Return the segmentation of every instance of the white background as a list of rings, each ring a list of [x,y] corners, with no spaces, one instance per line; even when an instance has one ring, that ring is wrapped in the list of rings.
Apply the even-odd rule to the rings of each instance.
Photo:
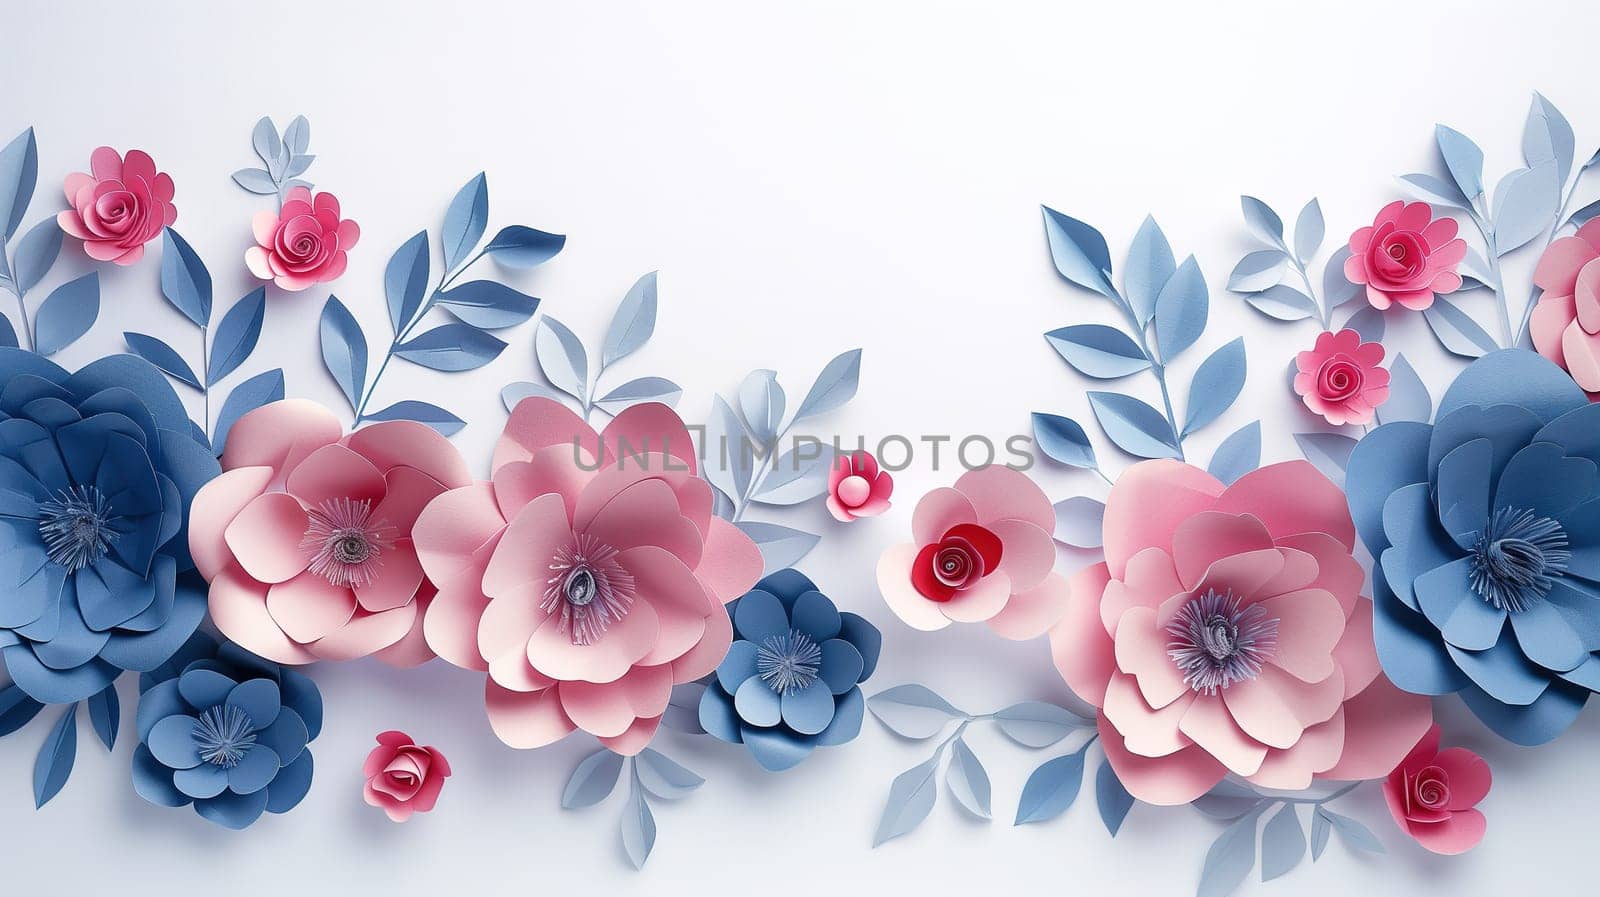
[[[1058,280],[1047,259],[1038,208],[1042,201],[1101,227],[1118,262],[1146,210],[1154,212],[1180,255],[1196,253],[1213,289],[1213,326],[1175,372],[1181,381],[1208,350],[1243,332],[1251,350],[1249,391],[1225,418],[1191,441],[1195,460],[1240,424],[1263,417],[1268,461],[1295,456],[1291,433],[1314,428],[1284,384],[1284,365],[1316,332],[1310,323],[1272,326],[1221,289],[1229,268],[1250,246],[1237,209],[1241,191],[1264,197],[1288,219],[1312,194],[1322,197],[1331,248],[1398,193],[1392,176],[1431,165],[1433,122],[1449,122],[1485,144],[1491,178],[1513,167],[1530,90],[1542,89],[1576,124],[1581,162],[1600,138],[1592,53],[1600,15],[1575,3],[1101,4],[1036,3],[76,3],[35,0],[0,7],[0,137],[38,127],[41,188],[27,223],[60,207],[59,182],[99,145],[146,149],[177,182],[178,225],[216,273],[220,305],[245,292],[249,217],[264,204],[231,184],[229,172],[253,163],[248,133],[258,115],[310,117],[315,183],[337,194],[364,234],[337,289],[379,347],[388,340],[380,283],[386,257],[416,229],[436,229],[452,192],[479,169],[489,172],[492,228],[516,222],[571,235],[558,259],[517,282],[594,345],[620,295],[644,271],[661,270],[657,336],[618,375],[667,375],[687,388],[680,410],[696,420],[751,367],[775,367],[794,396],[836,351],[865,347],[860,396],[824,423],[847,435],[1024,433],[1035,408],[1088,419],[1083,382],[1050,352],[1039,334],[1072,321],[1111,319],[1106,304]],[[1191,892],[1216,824],[1191,810],[1136,807],[1115,843],[1106,837],[1088,795],[1057,821],[1018,829],[1008,824],[1027,771],[1058,751],[1028,752],[979,727],[971,739],[995,781],[996,823],[966,819],[946,792],[921,830],[874,851],[869,842],[890,780],[932,748],[898,742],[870,719],[857,743],[819,753],[790,775],[766,776],[736,747],[665,737],[664,749],[711,780],[687,802],[658,806],[659,843],[644,874],[628,871],[616,835],[621,800],[566,814],[556,804],[585,739],[526,754],[499,745],[483,720],[479,678],[436,663],[405,673],[362,662],[314,669],[329,705],[313,792],[297,810],[238,835],[142,802],[129,787],[133,690],[125,681],[125,739],[109,759],[84,726],[77,770],[61,795],[36,814],[28,781],[45,720],[0,743],[0,828],[8,894],[428,894],[979,893],[992,888],[1107,895]],[[1537,753],[1496,743],[1451,699],[1440,702],[1449,740],[1483,751],[1496,772],[1487,842],[1465,858],[1434,858],[1402,838],[1371,787],[1337,805],[1381,832],[1391,854],[1374,860],[1334,843],[1320,862],[1243,893],[1505,893],[1579,887],[1591,866],[1597,713]],[[915,498],[956,475],[922,457],[901,476],[890,515],[840,528],[818,507],[769,518],[828,533],[804,566],[834,598],[886,630],[885,658],[869,690],[920,680],[975,712],[1030,698],[1068,700],[1043,643],[1009,644],[974,626],[916,635],[877,598],[872,569],[880,550],[907,537]],[[497,388],[534,375],[530,325],[492,366],[473,374],[444,375],[396,364],[375,399],[432,398],[471,422],[455,440],[481,473],[504,417]],[[398,727],[446,750],[456,770],[435,813],[396,827],[361,802],[359,767],[375,732]],[[197,359],[194,333],[158,297],[156,253],[131,270],[102,269],[105,313],[91,335],[61,356],[70,367],[120,347],[122,329],[159,332]],[[236,378],[281,364],[291,391],[346,412],[314,349],[323,290],[272,296],[263,347]],[[1456,370],[1415,319],[1391,321],[1390,338],[1439,390]],[[1104,492],[1092,474],[1053,469],[1038,474],[1053,498]],[[70,239],[66,257],[36,296],[85,265]],[[1519,254],[1508,279],[1526,290],[1533,251]],[[1482,293],[1468,305],[1495,331]],[[1100,440],[1109,467],[1126,463]]]

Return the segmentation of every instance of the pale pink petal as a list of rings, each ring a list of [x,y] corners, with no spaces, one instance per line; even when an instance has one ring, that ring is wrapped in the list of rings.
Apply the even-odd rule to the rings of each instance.
[[[667,483],[659,479],[650,478],[635,481],[598,505],[590,497],[602,491],[598,480],[580,496],[578,507],[573,518],[574,528],[619,551],[645,545],[659,546],[675,555],[691,568],[699,565],[702,549],[701,533],[692,520],[681,514],[675,493]]]
[[[1195,513],[1177,526],[1172,536],[1172,558],[1178,574],[1185,587],[1193,589],[1213,563],[1223,558],[1273,547],[1273,539],[1259,519],[1249,514],[1233,514],[1214,511]]]
[[[477,620],[477,652],[490,662],[491,674],[495,671],[495,663],[505,655],[515,652],[526,654],[534,634],[552,615],[540,608],[538,600],[514,598],[491,598]],[[558,679],[568,677],[554,676]]]
[[[615,466],[620,459],[626,463],[630,456],[638,454],[663,454],[674,458],[692,474],[696,472],[697,449],[680,417],[668,405],[652,402],[637,404],[629,407],[611,421],[600,435],[603,466]]]
[[[233,560],[224,537],[226,528],[247,504],[262,493],[272,477],[272,469],[268,467],[245,467],[225,471],[202,486],[193,499],[190,512],[189,537],[190,550],[198,571],[209,581]]]
[[[1044,634],[1052,628],[1065,612],[1070,588],[1066,578],[1052,572],[1041,582],[1030,589],[1012,594],[1003,609],[987,621],[989,627],[1003,637],[1014,640],[1028,640]]]
[[[385,475],[385,494],[382,502],[372,509],[371,518],[397,530],[398,538],[404,541],[410,540],[415,522],[426,505],[445,491],[446,487],[430,475],[412,467],[399,466],[389,469]]]
[[[1192,591],[1201,595],[1211,590],[1220,593],[1231,593],[1245,603],[1251,603],[1265,596],[1260,589],[1279,575],[1285,566],[1282,552],[1274,548],[1230,556],[1214,562]]]
[[[1467,809],[1452,813],[1445,821],[1434,823],[1408,822],[1407,827],[1408,833],[1423,847],[1437,854],[1446,855],[1458,855],[1471,849],[1481,841],[1486,831],[1486,818],[1479,810]]]
[[[1010,598],[1012,587],[1010,580],[1003,572],[996,572],[985,576],[968,588],[957,591],[949,601],[936,605],[942,613],[954,622],[982,622],[988,620],[1000,612]]]
[[[1253,739],[1270,747],[1284,749],[1292,747],[1303,735],[1306,725],[1299,717],[1291,702],[1295,696],[1292,691],[1280,690],[1272,677],[1258,677],[1234,683],[1222,691],[1222,698],[1238,726]]]
[[[1278,621],[1276,650],[1269,661],[1305,682],[1320,682],[1332,674],[1335,669],[1332,652],[1344,631],[1345,617],[1343,609],[1330,593],[1315,589],[1308,589],[1262,600],[1259,604],[1269,617]]]
[[[315,402],[299,399],[287,399],[263,406],[241,416],[231,429],[221,460],[224,469],[263,465],[272,467],[281,476],[286,475],[288,468],[317,448],[339,441],[342,431],[339,420],[328,410]]]
[[[694,681],[708,675],[718,667],[726,656],[732,641],[733,633],[731,620],[725,609],[720,608],[705,619],[705,632],[696,646],[672,662],[671,667],[674,683],[681,684]]]
[[[564,682],[559,686],[562,705],[569,718],[581,729],[599,737],[618,737],[628,730],[641,715],[640,708],[657,717],[665,710],[673,684],[670,667],[637,667],[615,682],[603,684],[580,682]]]
[[[541,592],[550,574],[549,566],[559,550],[572,546],[573,536],[560,495],[547,494],[526,505],[510,523],[484,574],[483,592],[493,598],[514,598],[525,600],[527,596]],[[431,505],[417,525],[419,530],[431,509]],[[486,656],[493,656],[493,652],[486,652]]]
[[[1015,591],[1026,591],[1039,584],[1054,567],[1056,556],[1055,542],[1050,532],[1022,519],[1002,519],[990,523],[989,528],[1003,543],[1002,559],[995,571],[1007,574]]]
[[[612,682],[624,675],[650,651],[658,638],[659,624],[657,613],[648,602],[636,601],[620,621],[613,623],[597,643],[586,645],[574,645],[559,623],[559,615],[552,615],[534,633],[528,644],[529,660],[537,671],[561,681]]]
[[[209,609],[212,620],[221,634],[253,653],[266,659],[285,664],[303,664],[317,660],[316,656],[287,637],[272,618],[266,607],[267,586],[252,580],[239,568],[230,565],[215,577],[209,587]]]
[[[425,629],[425,618],[431,602],[427,599],[419,598],[417,612],[410,629],[402,638],[393,644],[374,653],[375,657],[386,663],[399,668],[408,668],[417,666],[437,656],[427,644]]]
[[[593,467],[599,456],[599,437],[574,413],[562,403],[547,398],[535,396],[523,399],[513,409],[494,451],[491,470],[496,470],[505,463],[517,460],[527,461],[536,450],[551,445],[565,445],[570,448],[581,447],[588,466]]]
[[[636,720],[625,733],[615,737],[602,737],[598,739],[603,746],[615,753],[625,756],[634,756],[643,750],[654,736],[659,727],[661,717]]]
[[[1228,769],[1198,746],[1191,746],[1170,755],[1159,758],[1148,758],[1129,751],[1122,737],[1102,715],[1098,725],[1102,747],[1119,780],[1137,800],[1156,805],[1173,806],[1188,804],[1215,787],[1226,775]]]
[[[1167,552],[1160,548],[1151,547],[1142,550],[1128,560],[1122,581],[1113,580],[1106,585],[1100,608],[1101,619],[1106,632],[1114,634],[1123,613],[1129,608],[1139,606],[1159,609],[1170,599],[1179,594],[1188,594],[1178,578],[1173,562]]]
[[[525,692],[535,692],[544,690],[556,685],[556,680],[542,674],[533,669],[527,657],[525,641],[490,660],[488,670],[490,679],[500,686],[512,691]]]
[[[380,562],[377,573],[372,581],[354,588],[355,596],[363,609],[370,612],[376,612],[394,609],[412,602],[424,580],[424,574],[416,555],[409,545],[402,544],[385,551],[379,556]]]
[[[1365,690],[1380,673],[1380,666],[1375,647],[1373,628],[1373,607],[1370,601],[1360,600],[1346,622],[1343,634],[1333,651],[1333,659],[1342,671],[1345,682],[1345,698],[1348,699]]]
[[[911,584],[911,568],[920,550],[916,545],[900,544],[888,548],[880,558],[877,568],[878,585],[886,603],[908,626],[921,631],[935,631],[949,626],[952,620],[939,610],[940,604],[925,598]]]
[[[520,693],[500,688],[491,680],[486,682],[486,707],[491,726],[498,738],[508,746],[525,749],[541,747],[558,741],[576,728],[562,709],[557,689],[553,688],[531,694]]]
[[[1103,525],[1105,557],[1113,578],[1122,578],[1129,559],[1144,548],[1170,549],[1174,530],[1187,518],[1210,507],[1224,488],[1219,481],[1199,469],[1177,461],[1163,459],[1140,462],[1124,471],[1108,495]]]
[[[991,465],[968,471],[957,479],[954,488],[970,500],[978,515],[978,522],[986,524],[1005,519],[1017,519],[1026,521],[1047,531],[1053,530],[1055,521],[1053,508],[1042,490],[1023,472],[1001,465]]]
[[[638,663],[649,666],[668,664],[694,648],[704,636],[707,618],[714,614],[725,614],[722,606],[709,595],[690,569],[671,553],[653,546],[641,546],[618,554],[617,560],[634,578],[639,600],[648,600],[657,612],[660,628],[656,644]]]
[[[1229,487],[1216,502],[1215,509],[1232,513],[1248,513],[1258,518],[1275,538],[1310,532],[1331,534],[1349,549],[1354,547],[1354,527],[1343,492],[1307,461],[1299,460],[1268,465],[1246,474]]]
[[[912,527],[914,541],[920,546],[937,542],[953,526],[963,523],[976,523],[978,519],[977,511],[968,497],[953,488],[941,487],[929,492],[920,499],[913,512]]]
[[[1144,700],[1133,677],[1119,673],[1112,676],[1107,686],[1102,718],[1110,723],[1122,734],[1126,748],[1131,752],[1146,757],[1168,756],[1190,745],[1192,740],[1180,731],[1180,723],[1197,696],[1192,692],[1161,709],[1151,708]]]
[[[1053,662],[1072,692],[1095,707],[1103,705],[1107,684],[1115,670],[1114,646],[1100,619],[1099,601],[1109,579],[1109,571],[1103,562],[1083,568],[1071,578],[1063,617],[1049,632]]]
[[[1346,724],[1345,748],[1339,762],[1324,773],[1327,778],[1346,780],[1370,779],[1387,775],[1422,737],[1433,723],[1431,703],[1428,697],[1400,691],[1385,677],[1379,676],[1370,686],[1344,705]]]
[[[1561,342],[1565,330],[1576,321],[1575,298],[1571,295],[1552,295],[1547,293],[1538,300],[1530,318],[1530,334],[1535,347],[1540,354],[1560,365],[1564,365]]]
[[[1575,236],[1557,238],[1546,249],[1539,259],[1533,275],[1533,282],[1548,295],[1571,295],[1574,291],[1578,274],[1587,263],[1600,257],[1600,250],[1585,240]]]
[[[573,459],[570,446],[548,446],[533,453],[527,461],[509,461],[495,470],[493,477],[496,499],[504,516],[513,517],[527,504],[539,496],[552,493],[560,496],[570,518],[575,513],[579,497],[596,475],[580,467]]]
[[[1285,550],[1286,568],[1289,562],[1289,549],[1312,555],[1317,565],[1317,577],[1303,586],[1329,591],[1338,599],[1348,615],[1356,607],[1359,594],[1365,580],[1365,572],[1346,546],[1330,535],[1319,533],[1307,533],[1280,539],[1279,543]]]
[[[267,590],[266,607],[274,622],[294,641],[303,644],[314,642],[346,624],[356,612],[356,601],[348,588],[334,585],[321,575],[307,571],[287,581],[274,584]]]
[[[1246,735],[1236,724],[1219,695],[1199,695],[1190,704],[1180,723],[1180,731],[1238,775],[1248,776],[1257,772],[1266,756],[1267,747]]]
[[[1165,707],[1191,691],[1181,672],[1167,652],[1168,633],[1156,625],[1156,611],[1146,607],[1135,607],[1125,613],[1119,623],[1114,637],[1117,667],[1121,672],[1135,677],[1144,700],[1151,707],[1157,709]]]
[[[310,648],[320,659],[335,661],[349,660],[369,655],[395,644],[407,635],[416,621],[419,612],[417,604],[410,603],[401,607],[376,613],[360,611],[344,626],[314,643]]]
[[[274,245],[279,218],[277,214],[269,210],[258,211],[252,218],[251,223],[252,234],[260,247],[270,247]]]
[[[501,516],[492,485],[488,483],[478,483],[443,493],[429,503],[418,517],[412,528],[412,538],[421,563],[429,578],[442,586],[469,564],[478,550],[492,539],[497,539],[507,528],[506,520]]]
[[[478,634],[481,618],[490,600],[481,591],[481,576],[493,549],[486,545],[469,563],[467,568],[440,588],[438,593],[428,604],[424,618],[423,629],[429,648],[450,663],[462,668],[483,671],[488,667],[478,647]]]
[[[1257,773],[1249,778],[1252,783],[1263,788],[1291,791],[1299,791],[1308,788],[1317,774],[1333,766],[1343,748],[1345,733],[1344,713],[1341,707],[1329,720],[1308,728],[1292,747],[1285,750],[1271,750]]]
[[[1492,775],[1488,764],[1477,754],[1464,748],[1455,747],[1439,752],[1433,762],[1447,774],[1450,784],[1450,810],[1457,812],[1473,807],[1486,797],[1492,785]]]
[[[288,473],[287,489],[308,506],[314,508],[323,507],[336,500],[346,499],[357,502],[367,502],[369,508],[381,501],[385,493],[385,481],[378,469],[364,457],[341,445],[334,444],[316,449]]]
[[[1261,586],[1260,591],[1262,595],[1282,594],[1302,590],[1317,581],[1320,570],[1317,558],[1306,552],[1280,545],[1278,550],[1284,562],[1284,566],[1276,575]],[[1305,538],[1305,535],[1291,538]]]
[[[1600,335],[1587,334],[1578,322],[1574,322],[1562,334],[1562,349],[1566,368],[1577,385],[1589,392],[1600,391]]]
[[[252,246],[247,249],[244,256],[245,265],[252,275],[261,280],[272,280],[274,276],[267,252],[260,247]]]
[[[711,518],[705,539],[700,564],[694,571],[713,597],[725,604],[741,596],[756,584],[762,574],[763,562],[759,550],[751,539],[736,527],[720,518]]]
[[[350,449],[364,457],[385,474],[400,466],[414,468],[437,481],[445,488],[464,487],[472,482],[471,471],[459,452],[450,441],[433,428],[414,421],[388,421],[369,425],[350,435],[347,444]]]
[[[263,583],[276,583],[288,580],[306,568],[310,555],[299,546],[308,529],[308,516],[294,496],[280,492],[270,492],[253,498],[227,526],[224,532],[225,542],[244,571]]]

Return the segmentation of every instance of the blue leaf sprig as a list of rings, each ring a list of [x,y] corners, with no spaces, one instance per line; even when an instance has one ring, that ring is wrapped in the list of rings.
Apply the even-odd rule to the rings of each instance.
[[[1309,270],[1324,242],[1326,228],[1319,201],[1314,197],[1298,212],[1291,239],[1279,214],[1263,200],[1247,195],[1240,197],[1245,225],[1261,245],[1241,258],[1229,275],[1227,289],[1242,296],[1248,305],[1265,316],[1280,321],[1316,320],[1324,330],[1333,330],[1334,310],[1363,298],[1363,291],[1344,276],[1344,263],[1350,254],[1347,244],[1339,246],[1325,261],[1320,298]],[[1374,326],[1378,329],[1369,341],[1382,336],[1382,316],[1363,301],[1344,324],[1368,335]],[[1294,273],[1301,286],[1284,282],[1290,270]]]
[[[646,748],[635,757],[625,757],[603,748],[586,756],[573,771],[564,789],[561,801],[562,808],[568,810],[595,806],[610,797],[626,773],[628,786],[619,827],[620,839],[629,861],[636,870],[644,867],[653,849],[656,838],[656,824],[649,797],[670,801],[684,799],[704,784],[705,779],[653,748]]]
[[[1327,804],[1357,788],[1362,782],[1352,782],[1320,797],[1284,797],[1265,794],[1227,780],[1193,803],[1204,814],[1229,823],[1212,844],[1205,857],[1197,891],[1198,897],[1222,897],[1234,891],[1257,866],[1257,830],[1260,819],[1276,808],[1260,831],[1260,879],[1264,882],[1276,879],[1299,865],[1309,851],[1314,863],[1323,853],[1334,830],[1349,848],[1366,853],[1384,853],[1384,846],[1365,824],[1327,808]],[[1298,811],[1301,806],[1310,807],[1312,825],[1309,843]]]
[[[312,183],[303,177],[316,157],[309,153],[310,125],[304,115],[295,117],[281,133],[269,117],[261,117],[253,127],[251,138],[252,147],[261,163],[261,167],[247,167],[234,172],[232,178],[236,184],[248,192],[257,195],[275,196],[280,210],[288,192],[297,187],[311,188]]]
[[[86,333],[97,319],[100,305],[99,273],[91,272],[57,286],[40,305],[32,321],[26,300],[28,293],[42,281],[59,257],[64,237],[53,214],[47,215],[11,245],[34,195],[37,184],[37,142],[33,128],[28,128],[0,149],[0,286],[15,297],[18,321],[0,315],[0,346],[28,348],[48,357],[65,348]]]

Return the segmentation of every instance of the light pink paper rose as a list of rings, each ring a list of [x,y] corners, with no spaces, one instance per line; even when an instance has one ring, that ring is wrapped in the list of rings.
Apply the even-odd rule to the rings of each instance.
[[[424,575],[413,542],[413,525],[425,504],[443,492],[472,482],[466,464],[448,440],[424,424],[407,421],[377,423],[345,436],[335,415],[311,401],[292,399],[268,404],[241,417],[230,430],[222,458],[223,473],[199,490],[191,509],[190,546],[198,570],[211,585],[209,595],[211,618],[224,635],[253,653],[280,663],[295,664],[375,655],[397,666],[413,666],[432,657],[422,633],[423,615],[436,590]]]
[[[124,157],[111,147],[102,146],[92,152],[90,173],[75,172],[66,177],[63,188],[69,209],[58,213],[57,222],[63,233],[83,241],[84,252],[91,258],[124,266],[134,264],[142,258],[145,244],[159,235],[163,228],[176,222],[177,211],[172,202],[176,190],[170,176],[158,172],[151,157],[143,151],[132,150]]]
[[[246,265],[253,275],[263,280],[272,280],[281,290],[302,291],[316,283],[331,282],[343,274],[347,265],[347,251],[359,242],[360,230],[355,220],[341,219],[340,203],[333,194],[325,192],[313,195],[307,187],[297,187],[290,190],[280,212],[261,211],[252,219],[252,231],[258,245],[247,249],[245,256]]]
[[[1148,803],[1170,805],[1191,802],[1232,772],[1265,789],[1301,790],[1318,778],[1356,780],[1386,776],[1432,724],[1429,698],[1400,691],[1381,673],[1374,645],[1372,603],[1359,595],[1365,573],[1352,555],[1354,527],[1342,492],[1304,461],[1270,464],[1226,486],[1202,470],[1178,461],[1139,462],[1121,475],[1108,497],[1103,521],[1105,559],[1074,576],[1067,613],[1050,634],[1056,666],[1075,693],[1101,710],[1098,722],[1102,745],[1118,777],[1133,796]]]
[[[428,812],[434,808],[445,781],[453,773],[444,755],[434,747],[416,745],[411,737],[400,731],[388,731],[377,735],[378,745],[369,754],[364,763],[363,774],[366,779],[363,791],[366,803],[384,810],[391,821],[399,823],[407,821],[413,814]]]
[[[1479,844],[1486,830],[1486,817],[1474,807],[1489,793],[1492,781],[1491,769],[1478,754],[1463,748],[1440,749],[1441,736],[1439,727],[1435,724],[1384,782],[1383,793],[1394,820],[1422,846],[1432,852],[1445,855],[1461,854]]]
[[[1372,226],[1359,228],[1351,236],[1348,245],[1351,255],[1345,262],[1344,272],[1347,279],[1356,285],[1365,285],[1367,298],[1373,307],[1385,310],[1395,303],[1412,310],[1424,310],[1432,305],[1436,293],[1450,293],[1461,287],[1462,279],[1456,270],[1466,253],[1466,243],[1457,237],[1458,223],[1449,217],[1433,219],[1431,206],[1424,202],[1407,203],[1398,200],[1381,208]]]
[[[1574,236],[1560,238],[1551,243],[1539,260],[1533,280],[1543,291],[1530,319],[1529,326],[1534,347],[1544,356],[1567,370],[1577,384],[1587,392],[1591,401],[1600,401],[1600,217],[1585,223]]]
[[[1347,329],[1337,332],[1324,332],[1319,334],[1312,349],[1298,353],[1293,387],[1310,410],[1336,426],[1347,424],[1365,425],[1374,418],[1375,409],[1389,398],[1390,372],[1380,366],[1385,354],[1383,346],[1377,342],[1364,343],[1356,330]]]
[[[490,725],[501,740],[516,748],[543,747],[580,728],[617,753],[636,755],[654,735],[674,687],[709,674],[720,664],[732,641],[732,625],[724,605],[750,589],[762,573],[762,558],[754,543],[737,528],[713,515],[711,486],[696,474],[696,447],[679,417],[665,405],[650,403],[628,407],[598,435],[560,402],[533,397],[518,403],[494,452],[492,480],[448,491],[426,506],[413,531],[423,567],[440,588],[424,622],[427,642],[438,655],[458,667],[487,672],[486,701]]]
[[[880,470],[877,460],[867,451],[857,451],[847,455],[840,455],[835,461],[830,471],[829,486],[826,504],[831,514],[841,522],[849,522],[858,518],[878,515],[889,509],[894,480],[888,472]]]

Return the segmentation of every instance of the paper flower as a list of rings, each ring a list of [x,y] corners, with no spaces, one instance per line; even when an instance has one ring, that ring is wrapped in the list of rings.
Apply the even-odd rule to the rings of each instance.
[[[453,773],[443,754],[434,747],[416,745],[411,737],[400,731],[388,731],[377,735],[378,746],[370,752],[363,766],[365,800],[369,805],[383,809],[391,820],[398,823],[407,821],[413,814],[432,811],[446,779]]]
[[[1312,350],[1298,353],[1296,361],[1298,373],[1294,376],[1293,386],[1308,408],[1335,426],[1347,424],[1365,425],[1373,419],[1375,409],[1388,399],[1390,373],[1379,366],[1385,355],[1383,346],[1376,342],[1363,343],[1357,330],[1346,329],[1338,332],[1324,332],[1319,334]]]
[[[876,516],[889,509],[894,480],[888,472],[880,470],[876,459],[867,451],[857,451],[847,455],[838,456],[830,471],[827,507],[834,518],[842,522],[849,522],[861,517]]]
[[[1449,217],[1433,219],[1431,206],[1424,202],[1407,203],[1399,200],[1382,207],[1372,226],[1359,228],[1351,236],[1348,245],[1351,254],[1345,261],[1344,274],[1351,283],[1365,285],[1368,302],[1377,309],[1386,309],[1395,303],[1412,310],[1425,310],[1433,304],[1435,293],[1449,293],[1461,287],[1462,280],[1456,270],[1466,253],[1466,243],[1457,237],[1458,223]]]
[[[172,202],[175,190],[171,176],[157,172],[151,156],[139,150],[130,150],[125,158],[111,147],[101,146],[91,153],[91,173],[70,173],[63,184],[68,209],[57,214],[57,224],[63,232],[82,241],[85,252],[90,258],[124,266],[134,264],[142,258],[145,244],[159,235],[163,228],[176,222],[177,211]]]
[[[343,275],[347,265],[347,251],[357,245],[361,231],[354,220],[340,218],[340,204],[333,194],[325,192],[313,195],[308,187],[296,187],[289,190],[281,209],[276,214],[269,210],[258,212],[252,220],[252,231],[257,244],[246,251],[245,262],[251,273],[259,279],[273,281],[281,290],[301,291],[317,283],[330,282]]]
[[[1367,779],[1386,775],[1432,724],[1429,700],[1400,691],[1382,675],[1372,647],[1372,604],[1359,596],[1364,572],[1351,554],[1355,532],[1341,492],[1303,460],[1271,465],[1247,474],[1228,487],[1198,468],[1174,460],[1137,463],[1121,475],[1107,497],[1103,528],[1106,560],[1074,576],[1068,610],[1051,634],[1054,662],[1075,693],[1101,710],[1098,724],[1102,745],[1119,779],[1136,798],[1156,805],[1191,802],[1231,773],[1268,789],[1303,790],[1315,779]]]
[[[126,354],[100,359],[71,374],[36,354],[15,348],[0,348],[0,556],[0,655],[17,686],[40,703],[71,703],[98,693],[125,670],[147,671],[167,661],[196,629],[205,613],[205,596],[178,575],[194,567],[187,549],[185,510],[198,489],[219,470],[209,449],[197,441],[183,406],[164,376],[144,360]]]
[[[412,526],[424,505],[443,491],[472,482],[466,464],[447,439],[423,424],[403,420],[373,424],[345,437],[335,415],[311,401],[292,399],[268,404],[241,417],[231,429],[222,460],[224,472],[195,497],[189,541],[198,569],[211,584],[210,609],[218,629],[247,649],[279,663],[301,664],[319,660],[344,660],[374,654],[395,665],[415,665],[432,657],[422,634],[423,612],[436,590],[423,574],[412,540]]]
[[[1435,853],[1449,855],[1463,853],[1480,843],[1486,829],[1486,818],[1475,807],[1488,793],[1493,779],[1488,765],[1479,755],[1462,747],[1440,751],[1440,728],[1435,724],[1417,745],[1384,782],[1383,793],[1396,823],[1423,847]]]
[[[1600,408],[1556,365],[1528,350],[1501,350],[1475,361],[1456,379],[1439,404],[1435,424],[1396,421],[1371,431],[1350,454],[1347,478],[1350,506],[1364,542],[1374,557],[1375,639],[1384,670],[1401,688],[1426,695],[1460,691],[1468,707],[1501,737],[1526,746],[1550,741],[1568,727],[1600,680],[1600,607],[1600,439]]]
[[[674,686],[708,675],[722,661],[733,638],[725,603],[743,595],[759,578],[763,561],[754,543],[734,526],[712,515],[711,487],[697,475],[695,446],[681,420],[665,404],[639,403],[617,415],[599,436],[561,403],[533,396],[517,404],[494,451],[492,481],[450,490],[429,504],[415,523],[414,537],[423,568],[440,589],[424,623],[428,645],[455,666],[487,672],[486,703],[491,726],[502,741],[515,748],[538,748],[581,728],[618,754],[638,754],[655,733]]]
[[[283,814],[298,804],[309,790],[313,771],[312,756],[306,746],[322,729],[322,700],[314,683],[302,674],[254,657],[236,646],[227,644],[141,692],[136,717],[140,744],[133,757],[133,782],[136,792],[153,804],[171,807],[193,805],[200,816],[226,828],[242,830],[266,812]]]
[[[987,622],[998,634],[1011,639],[1028,639],[1043,634],[1061,614],[1067,598],[1067,580],[1052,571],[1055,560],[1053,507],[1042,491],[1026,475],[1007,467],[992,466],[964,473],[953,486],[932,490],[920,500],[913,514],[913,544],[894,545],[881,557],[877,571],[879,588],[891,609],[912,628],[931,632],[955,622]]]
[[[1587,393],[1591,401],[1600,401],[1600,217],[1585,223],[1574,236],[1560,238],[1551,243],[1539,260],[1533,279],[1543,292],[1530,318],[1529,329],[1534,346],[1540,353],[1566,370]]]
[[[882,634],[870,623],[854,613],[842,613],[802,573],[788,568],[768,576],[729,607],[736,638],[703,695],[698,712],[704,729],[719,740],[744,744],[759,764],[770,772],[788,769],[803,761],[815,747],[848,743],[859,733],[865,704],[859,685],[873,673],[879,654]]]

